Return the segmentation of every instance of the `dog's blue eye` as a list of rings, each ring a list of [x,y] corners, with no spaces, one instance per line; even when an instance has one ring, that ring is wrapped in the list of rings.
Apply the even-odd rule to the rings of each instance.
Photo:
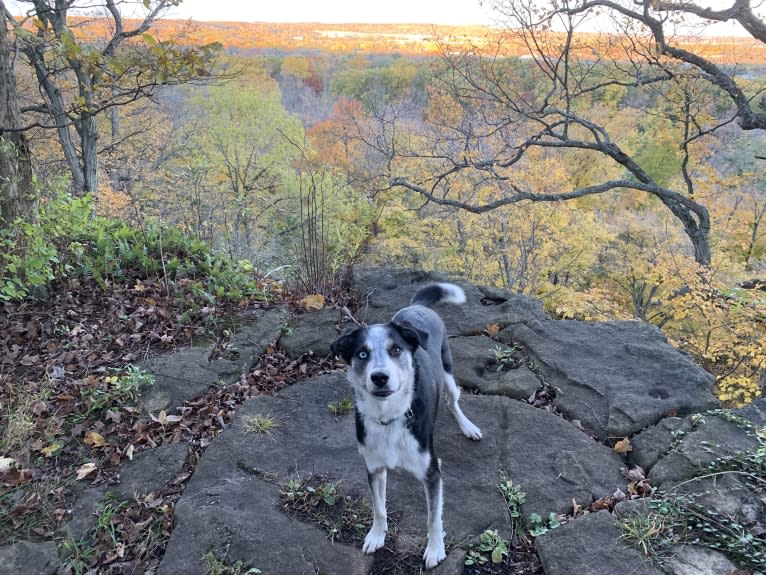
[[[366,351],[362,350],[363,351],[359,351],[357,355],[358,358],[363,360],[367,358],[368,357],[368,353]]]

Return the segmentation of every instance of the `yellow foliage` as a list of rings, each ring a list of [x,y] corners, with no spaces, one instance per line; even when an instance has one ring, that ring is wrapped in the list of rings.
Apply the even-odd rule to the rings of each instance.
[[[718,380],[716,388],[716,393],[719,399],[727,405],[737,408],[745,406],[760,396],[760,389],[758,379],[753,377],[731,375]]]
[[[99,192],[96,204],[96,208],[98,215],[120,219],[124,219],[130,216],[131,206],[131,198],[126,194],[113,190],[109,185],[99,184]]]

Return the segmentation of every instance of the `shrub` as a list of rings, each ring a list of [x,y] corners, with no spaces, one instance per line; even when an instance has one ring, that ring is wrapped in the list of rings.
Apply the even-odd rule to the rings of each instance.
[[[204,296],[211,301],[224,297],[235,300],[245,297],[263,297],[249,261],[233,260],[213,250],[205,242],[187,236],[175,228],[150,224],[142,228],[134,228],[121,221],[93,215],[93,199],[89,196],[74,198],[62,192],[42,205],[38,222],[17,221],[11,228],[0,230],[0,301],[16,301],[26,298],[35,290],[55,282],[80,277],[94,280],[99,286],[155,276],[159,279],[168,295],[176,295],[183,288]]]

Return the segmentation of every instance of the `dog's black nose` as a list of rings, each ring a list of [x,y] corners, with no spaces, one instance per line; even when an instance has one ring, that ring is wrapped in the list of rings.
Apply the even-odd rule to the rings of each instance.
[[[376,372],[371,374],[371,379],[374,385],[380,387],[385,386],[389,379],[389,375],[383,372]]]

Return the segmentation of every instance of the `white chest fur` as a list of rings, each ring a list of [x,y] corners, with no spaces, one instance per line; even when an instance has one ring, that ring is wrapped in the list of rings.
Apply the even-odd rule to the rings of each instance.
[[[422,481],[430,464],[430,454],[426,451],[421,451],[419,443],[406,427],[403,418],[386,425],[366,420],[365,427],[366,432],[364,445],[359,446],[359,450],[364,459],[369,472],[384,468],[391,469],[400,468],[408,471]]]

